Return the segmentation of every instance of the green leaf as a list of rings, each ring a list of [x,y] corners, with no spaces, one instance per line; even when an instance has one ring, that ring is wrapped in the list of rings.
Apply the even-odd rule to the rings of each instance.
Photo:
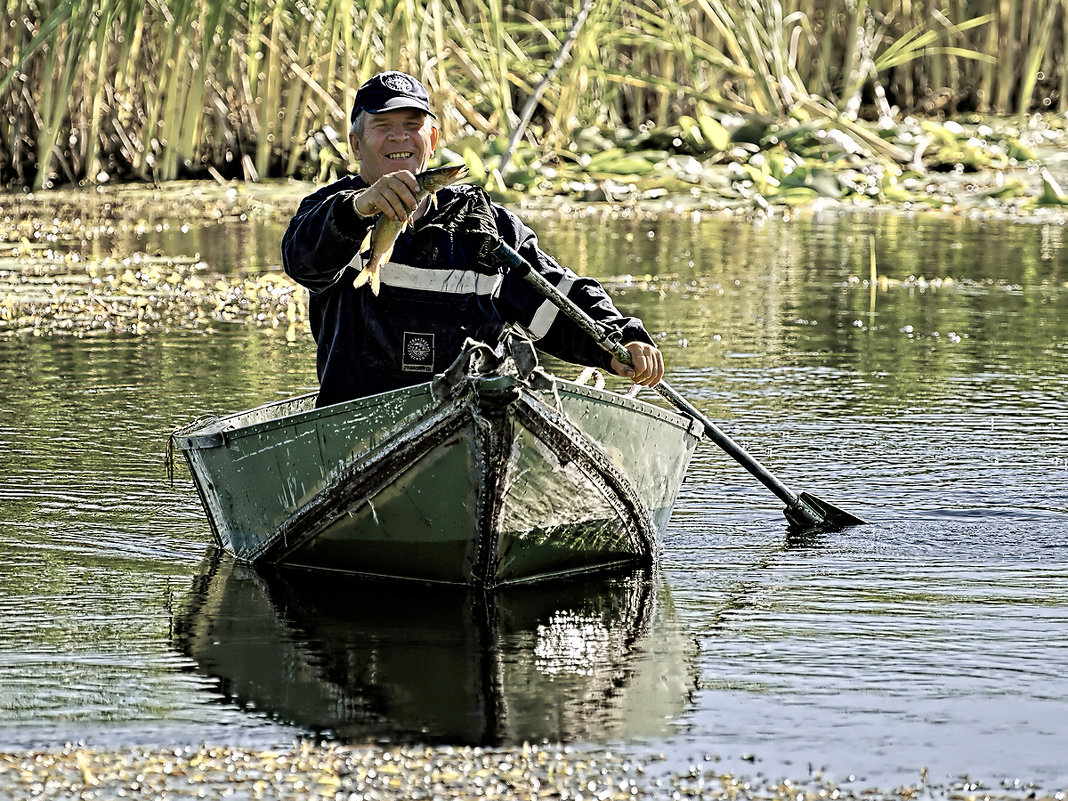
[[[1060,186],[1047,169],[1043,169],[1041,173],[1043,184],[1043,188],[1041,196],[1036,201],[1036,205],[1043,206],[1064,206],[1068,205],[1068,197],[1065,196]]]
[[[717,151],[724,151],[730,146],[730,134],[726,129],[719,121],[712,117],[707,115],[702,115],[698,120],[700,128],[706,139],[713,149]]]

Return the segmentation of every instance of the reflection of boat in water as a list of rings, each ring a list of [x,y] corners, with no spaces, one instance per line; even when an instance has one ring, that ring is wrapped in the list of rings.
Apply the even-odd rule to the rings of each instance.
[[[667,588],[653,584],[649,571],[483,593],[459,588],[361,580],[348,576],[284,568],[264,574],[221,554],[207,562],[175,627],[176,645],[194,660],[200,673],[217,678],[226,700],[339,741],[437,742],[492,745],[544,740],[620,739],[667,734],[688,705],[697,683],[695,645],[678,630]]]

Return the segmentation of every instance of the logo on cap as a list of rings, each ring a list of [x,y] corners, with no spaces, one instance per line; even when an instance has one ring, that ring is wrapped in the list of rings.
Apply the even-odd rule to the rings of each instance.
[[[405,75],[397,73],[392,73],[383,77],[383,83],[389,88],[397,92],[407,94],[412,94],[414,88],[412,82]]]
[[[436,117],[430,109],[427,90],[417,79],[405,73],[394,71],[388,71],[377,75],[366,81],[357,92],[350,117],[353,122],[361,111],[377,114],[396,109],[411,108],[421,110],[432,117]]]

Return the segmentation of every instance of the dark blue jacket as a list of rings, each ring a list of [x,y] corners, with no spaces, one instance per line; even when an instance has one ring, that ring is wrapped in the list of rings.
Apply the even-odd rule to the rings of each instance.
[[[621,341],[653,341],[638,319],[621,316],[600,284],[564,268],[538,248],[536,235],[513,213],[491,201],[482,189],[467,185],[445,187],[436,193],[436,206],[400,235],[389,263],[382,267],[380,295],[374,297],[368,285],[355,289],[352,282],[363,264],[358,251],[374,219],[356,214],[353,200],[367,185],[358,177],[346,177],[305,198],[281,240],[284,271],[310,291],[310,323],[317,347],[320,406],[427,381],[453,363],[468,336],[494,345],[507,323],[517,324],[543,350],[559,358],[582,365],[608,368],[612,357],[524,280],[504,273],[488,254],[500,238],[525,257],[530,264],[598,321],[621,332]]]

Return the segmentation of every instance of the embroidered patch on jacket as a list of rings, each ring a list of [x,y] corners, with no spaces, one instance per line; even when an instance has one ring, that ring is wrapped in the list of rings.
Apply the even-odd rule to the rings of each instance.
[[[408,371],[433,372],[434,358],[434,334],[404,332],[403,339],[402,369]]]

